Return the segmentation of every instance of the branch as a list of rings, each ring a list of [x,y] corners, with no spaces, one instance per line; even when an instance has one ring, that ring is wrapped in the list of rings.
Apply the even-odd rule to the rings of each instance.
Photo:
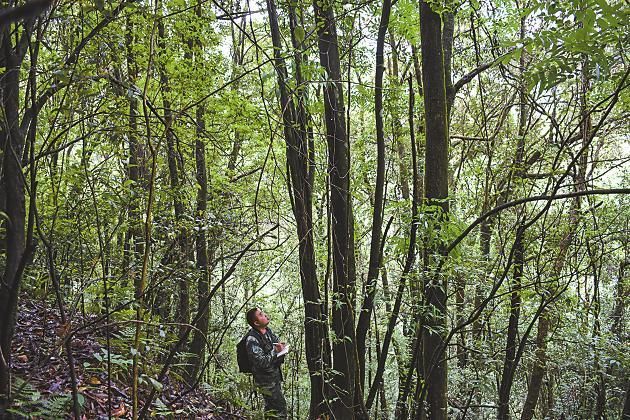
[[[258,9],[260,10],[244,11],[233,13],[229,12],[221,15],[218,15],[214,18],[217,20],[225,20],[234,21],[237,19],[256,14],[262,13],[266,13],[266,9]]]
[[[486,142],[492,140],[491,138],[485,137],[467,136],[455,134],[451,135],[450,136],[451,140],[455,139],[459,140],[470,141],[482,141]]]
[[[0,11],[0,30],[5,26],[23,19],[27,19],[35,17],[43,12],[50,7],[52,0],[35,0],[21,6],[9,8],[6,8]]]
[[[458,80],[453,86],[452,91],[449,93],[454,97],[461,88],[468,83],[478,75],[484,71],[491,67],[498,62],[498,59],[491,62],[483,64],[478,67]]]
[[[137,0],[125,0],[118,5],[114,10],[91,30],[89,34],[84,37],[64,62],[62,67],[67,67],[75,64],[77,61],[81,52],[90,40],[96,36],[99,32],[115,19],[126,6]],[[39,97],[34,105],[26,110],[20,127],[25,133],[33,118],[52,96],[61,89],[69,85],[69,83],[54,83]]]
[[[599,195],[622,194],[630,194],[630,188],[617,188],[615,189],[600,189],[583,191],[579,191],[563,194],[534,196],[523,198],[508,202],[496,207],[481,215],[471,224],[447,247],[446,252],[447,255],[477,226],[483,222],[486,219],[506,209],[530,202],[539,201],[548,201],[548,202],[561,199],[572,198],[580,196]]]

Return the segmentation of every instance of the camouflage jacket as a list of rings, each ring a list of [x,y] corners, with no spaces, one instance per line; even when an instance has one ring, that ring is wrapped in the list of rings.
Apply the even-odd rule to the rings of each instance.
[[[279,339],[268,326],[267,331],[264,335],[252,327],[247,334],[246,347],[248,357],[252,367],[253,376],[255,381],[260,384],[279,382],[283,380],[280,366],[284,360],[284,356],[278,357],[274,348],[273,343],[278,343]]]

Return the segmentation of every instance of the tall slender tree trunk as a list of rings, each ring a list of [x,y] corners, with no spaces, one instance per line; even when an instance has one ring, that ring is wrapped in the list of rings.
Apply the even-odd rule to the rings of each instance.
[[[623,256],[619,264],[617,279],[614,295],[615,295],[614,304],[610,317],[611,327],[611,332],[619,343],[623,343],[625,338],[624,325],[626,306],[630,300],[630,288],[628,288],[628,274],[627,270],[630,265],[630,261],[628,251],[628,238],[622,239]],[[624,375],[624,369],[611,369],[611,375],[614,375],[621,385],[621,389],[625,389],[625,401],[622,414],[622,420],[630,419],[630,380]],[[628,230],[628,222],[626,222],[626,230]]]
[[[361,407],[355,407],[356,401],[354,396],[357,370],[354,324],[353,303],[355,280],[352,276],[351,269],[353,235],[349,191],[350,184],[349,145],[345,121],[345,109],[338,42],[333,3],[328,1],[313,3],[318,36],[320,62],[327,76],[323,91],[326,132],[328,147],[328,166],[330,189],[330,204],[332,239],[333,282],[332,327],[335,335],[333,343],[333,368],[335,372],[332,382],[333,396],[333,413],[337,418],[352,419],[356,414],[361,415]]]
[[[448,117],[442,37],[442,20],[440,15],[431,9],[427,2],[422,1],[420,15],[421,39],[426,135],[425,174],[425,197],[427,204],[437,206],[438,209],[434,215],[436,227],[448,217]],[[428,309],[423,330],[424,376],[427,388],[428,414],[430,418],[438,420],[447,418],[447,372],[446,349],[447,284],[440,272],[430,271],[425,279],[424,289],[426,302]],[[428,244],[426,249],[427,261],[430,267],[438,265],[440,259],[445,257],[444,245],[440,243]]]
[[[517,340],[521,301],[520,290],[524,269],[524,229],[520,225],[517,230],[517,236],[515,241],[513,277],[510,283],[511,294],[510,301],[510,312],[508,324],[508,331],[506,341],[506,349],[502,375],[499,387],[498,410],[498,420],[508,420],[510,416],[509,406],[512,386],[519,360],[517,353],[518,344]],[[508,201],[513,188],[513,182],[515,178],[522,178],[525,171],[524,167],[525,141],[528,114],[525,78],[526,55],[523,51],[520,57],[519,66],[519,119],[517,148],[508,179],[508,184],[502,199],[503,203]],[[524,39],[526,34],[526,19],[521,17],[520,39]]]
[[[205,229],[207,213],[208,181],[206,166],[204,135],[205,128],[204,117],[205,110],[203,105],[199,105],[196,110],[196,124],[195,155],[197,191],[195,219],[198,227],[195,237],[196,266],[198,270],[199,278],[197,285],[198,313],[201,309],[200,306],[205,300],[209,292],[208,242]],[[209,325],[209,310],[205,310],[200,318],[194,333],[189,352],[194,355],[189,372],[189,381],[194,380],[199,373],[201,366],[204,362],[206,345],[205,340]]]
[[[195,215],[195,221],[197,228],[195,236],[195,243],[196,265],[199,277],[197,284],[197,313],[201,313],[197,326],[193,334],[193,338],[190,344],[189,351],[193,356],[188,373],[189,382],[192,383],[198,375],[204,362],[206,346],[206,336],[209,327],[210,313],[209,309],[204,310],[202,306],[208,296],[210,283],[208,240],[206,232],[208,195],[208,178],[206,166],[205,131],[205,106],[201,104],[196,107],[196,134],[194,151],[195,155],[195,169],[197,188]],[[203,63],[202,54],[203,44],[199,38],[188,40],[189,53],[187,58],[194,64],[200,67]],[[195,6],[195,14],[199,19],[202,15],[201,2]]]
[[[383,218],[383,209],[385,178],[385,139],[383,117],[383,77],[385,68],[384,57],[385,36],[386,36],[391,8],[391,0],[385,0],[383,4],[377,40],[375,82],[375,117],[377,152],[377,169],[374,193],[373,213],[370,249],[370,257],[368,267],[367,281],[365,289],[365,296],[359,317],[356,330],[356,337],[359,373],[355,395],[362,398],[365,381],[365,367],[366,339],[372,317],[377,281],[381,259],[381,237]]]
[[[138,192],[142,190],[146,174],[146,166],[144,148],[139,138],[138,131],[138,98],[130,94],[129,98],[128,143],[128,156],[127,177],[131,181],[128,208],[128,230],[126,234],[123,268],[126,272],[126,279],[131,279],[134,285],[137,286],[140,259],[144,250],[140,204],[141,206],[141,196]],[[135,40],[133,24],[130,17],[127,16],[125,38],[126,48],[127,76],[130,84],[134,84],[137,80],[139,71],[133,50]]]
[[[547,348],[547,337],[551,320],[549,311],[546,308],[539,318],[536,340],[535,362],[528,386],[528,391],[521,415],[521,420],[530,420],[533,416],[542,384],[546,366],[547,358],[546,350]]]
[[[498,419],[505,420],[510,418],[509,404],[510,400],[510,395],[517,364],[516,355],[518,344],[517,340],[521,301],[520,296],[520,286],[522,281],[524,262],[524,247],[523,230],[520,226],[517,231],[517,237],[515,241],[513,277],[511,284],[510,312],[507,332],[505,357],[499,390]]]
[[[1,201],[4,205],[2,209],[8,220],[3,220],[5,263],[2,280],[0,284],[0,414],[4,414],[11,397],[11,345],[15,327],[19,294],[25,261],[25,223],[26,219],[24,178],[22,172],[21,160],[25,142],[24,133],[20,130],[19,111],[20,107],[19,102],[20,95],[19,88],[20,70],[24,55],[17,46],[12,45],[11,26],[7,25],[1,29],[0,40],[0,69],[0,98],[2,109],[2,124],[0,128],[0,144],[2,151],[2,168],[0,184]]]
[[[419,305],[413,305],[412,313],[408,323],[403,329],[408,345],[403,349],[394,337],[393,342],[398,368],[398,390],[395,418],[407,418],[409,409],[408,401],[403,401],[404,396],[408,394],[406,387],[406,377],[411,367],[409,363],[413,358],[413,353],[415,346],[415,338],[421,317],[420,315],[421,309]],[[403,200],[412,200],[418,201],[417,192],[421,187],[414,185],[412,198],[409,182],[417,183],[417,168],[412,168],[407,155],[409,151],[401,136],[402,126],[396,105],[391,109],[392,117],[392,141],[397,152],[399,179],[399,186]],[[401,85],[398,56],[394,36],[390,30],[389,42],[392,53],[390,84],[396,87]],[[409,281],[409,295],[412,302],[419,302],[422,298],[422,288],[421,281],[414,276]],[[415,70],[417,79],[421,87],[421,74],[420,67],[417,57],[413,56],[414,62],[418,64]],[[413,91],[409,89],[409,101],[415,101]],[[409,113],[415,112],[415,104],[410,102]],[[413,129],[412,117],[410,114],[410,130]],[[391,313],[391,308],[386,308],[386,313]],[[418,363],[422,364],[421,358],[417,358]],[[416,372],[423,372],[420,367]]]
[[[300,276],[305,307],[305,348],[311,388],[309,418],[314,419],[330,411],[326,405],[327,373],[329,366],[329,357],[325,352],[327,336],[320,303],[321,299],[317,277],[313,233],[312,207],[313,159],[312,143],[309,139],[308,118],[305,101],[306,95],[304,88],[300,88],[296,107],[294,97],[287,87],[287,69],[282,53],[282,45],[276,6],[273,0],[267,0],[274,55],[274,62],[280,93],[280,102],[287,155],[287,165],[289,172],[289,192],[296,222],[299,245]],[[295,26],[295,11],[291,8],[290,15],[293,41],[299,52],[302,48],[301,42],[296,39],[294,31]],[[296,78],[301,79],[300,63],[296,61]]]
[[[409,200],[411,197],[411,190],[409,184],[411,177],[410,159],[408,147],[403,136],[403,127],[401,121],[401,110],[396,103],[388,109],[391,115],[391,136],[393,148],[396,152],[395,157],[397,161],[398,171],[398,185],[401,195],[404,200]],[[401,81],[399,55],[397,49],[397,43],[394,35],[390,29],[388,32],[388,42],[391,52],[391,65],[389,69],[390,74],[388,78],[390,86],[394,87],[397,89],[404,88],[403,84],[404,80]]]
[[[164,127],[166,140],[168,169],[174,213],[174,221],[176,232],[176,254],[167,256],[168,263],[175,264],[181,261],[187,261],[191,259],[188,235],[184,227],[179,224],[184,216],[184,207],[181,197],[181,186],[178,161],[182,160],[176,148],[176,140],[173,128],[174,121],[170,97],[170,79],[166,67],[168,56],[164,19],[160,18],[158,22],[158,46],[160,50],[160,63],[158,67],[160,75],[161,95],[162,95]],[[178,275],[177,280],[177,302],[175,319],[180,325],[180,333],[190,319],[190,297],[188,279],[186,275]]]
[[[455,98],[455,94],[452,77],[452,63],[455,23],[455,13],[447,10],[443,15],[442,39],[444,58],[445,91],[446,89],[448,124],[450,128],[451,115]],[[466,276],[457,276],[454,283],[455,289],[454,293],[456,298],[455,307],[455,317],[457,325],[464,321],[465,297],[465,290],[467,282]],[[458,367],[465,367],[468,360],[468,354],[466,344],[466,332],[462,329],[457,336],[456,341],[456,354]]]
[[[606,419],[606,368],[603,367],[601,362],[602,356],[602,351],[598,344],[601,342],[601,317],[600,285],[602,262],[601,256],[597,255],[596,245],[591,243],[591,239],[587,239],[587,249],[589,256],[589,261],[592,271],[593,283],[593,293],[592,302],[594,322],[592,335],[593,335],[592,343],[593,365],[596,373],[597,379],[594,386],[595,402],[594,420],[601,420]],[[595,216],[594,218],[595,226],[597,227]]]
[[[455,13],[448,11],[443,13],[442,39],[444,59],[445,86],[447,98],[447,106],[448,120],[450,125],[450,117],[455,98],[455,94],[452,77],[452,62],[455,22]]]
[[[536,342],[536,356],[521,417],[521,420],[532,420],[546,371],[547,351],[547,343],[552,314],[550,312],[551,308],[546,308],[539,318],[538,330]],[[586,191],[586,178],[589,155],[587,147],[591,140],[591,133],[592,127],[591,116],[587,108],[587,95],[589,87],[588,72],[588,57],[585,56],[582,61],[581,76],[579,83],[580,93],[580,136],[582,140],[581,146],[584,150],[578,160],[575,178],[575,191]],[[574,198],[570,208],[568,225],[559,245],[558,255],[553,267],[553,277],[559,278],[563,270],[569,248],[576,234],[580,219],[581,200],[579,196]]]
[[[630,289],[626,283],[627,270],[630,265],[629,245],[630,241],[627,237],[623,241],[623,248],[624,256],[620,262],[619,265],[617,280],[615,287],[614,297],[614,305],[610,316],[611,320],[611,331],[619,342],[623,342],[623,321],[627,303],[630,302]],[[626,229],[630,227],[630,226],[626,225]]]
[[[408,114],[413,176],[412,183],[413,187],[411,213],[411,227],[407,260],[399,288],[399,296],[404,284],[404,279],[415,264],[417,227],[418,223],[418,209],[422,199],[421,185],[418,164],[418,151],[414,125],[415,98],[413,86],[413,79],[410,75],[408,79]],[[423,380],[423,367],[424,363],[422,345],[422,339],[419,335],[421,324],[419,320],[413,323],[415,328],[412,332],[413,336],[410,343],[410,349],[408,353],[410,360],[399,366],[399,374],[405,378],[399,380],[400,386],[395,412],[396,418],[406,419],[410,412],[408,401],[411,388],[411,380],[415,370],[417,374],[416,384]],[[424,420],[426,416],[424,405],[420,403],[414,407],[416,420]],[[412,285],[412,296],[421,296],[421,286],[417,280],[416,284]],[[395,320],[392,313],[392,319],[390,319],[390,326]],[[415,309],[413,315],[417,314]],[[414,398],[416,404],[418,399]]]
[[[534,363],[528,385],[528,391],[525,399],[521,416],[521,420],[531,420],[534,415],[534,411],[536,407],[546,371],[547,363],[547,346],[549,331],[552,320],[551,308],[547,306],[543,310],[538,320],[538,328],[535,343],[536,347]],[[579,197],[576,197],[572,203],[569,212],[569,223],[561,240],[558,247],[558,252],[552,270],[552,278],[559,278],[563,270],[569,248],[576,233],[579,220]],[[546,289],[546,294],[553,294],[553,290]]]
[[[411,205],[411,218],[408,249],[405,264],[400,279],[393,305],[388,311],[390,315],[386,332],[383,339],[383,343],[374,378],[367,397],[366,406],[369,409],[374,401],[377,389],[381,386],[386,360],[390,343],[393,341],[393,334],[398,318],[407,281],[410,276],[415,264],[416,252],[416,242],[418,222],[419,186],[417,164],[415,132],[414,125],[414,100],[412,80],[409,77],[409,122],[412,158],[413,180],[413,199]],[[405,407],[396,406],[396,413],[407,412],[406,401],[409,393],[403,392],[403,395],[399,397],[398,402],[402,402]],[[384,287],[387,289],[385,280],[387,279],[383,275]],[[405,391],[410,388],[405,384]]]

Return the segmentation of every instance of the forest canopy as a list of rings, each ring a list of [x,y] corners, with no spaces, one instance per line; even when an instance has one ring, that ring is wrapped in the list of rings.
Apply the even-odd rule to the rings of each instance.
[[[630,294],[630,70],[629,61],[630,9],[623,0],[385,0],[381,2],[196,0],[11,0],[0,5],[0,418],[105,418],[120,417],[263,418],[252,377],[238,372],[236,346],[248,329],[244,312],[253,307],[264,308],[275,331],[292,346],[282,369],[290,419],[630,418],[629,298]]]

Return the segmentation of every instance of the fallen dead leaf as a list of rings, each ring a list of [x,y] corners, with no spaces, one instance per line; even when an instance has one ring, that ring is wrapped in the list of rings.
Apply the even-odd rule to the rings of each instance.
[[[110,414],[115,417],[120,417],[125,415],[126,413],[126,411],[125,404],[121,404],[119,408],[116,409]]]
[[[95,376],[91,376],[88,380],[88,383],[92,385],[100,385],[102,383],[99,378]]]

